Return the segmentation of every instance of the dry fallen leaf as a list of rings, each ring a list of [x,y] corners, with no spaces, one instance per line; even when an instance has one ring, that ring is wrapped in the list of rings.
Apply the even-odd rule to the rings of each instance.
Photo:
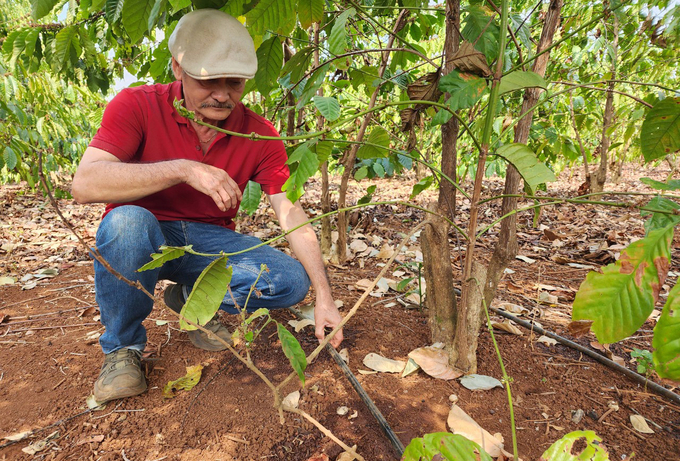
[[[357,289],[361,290],[365,290],[364,291],[372,286],[373,282],[372,280],[366,279],[362,279],[358,281],[354,285]]]
[[[75,446],[91,443],[99,443],[103,441],[105,437],[104,435],[95,435],[87,437],[81,439],[76,442]]]
[[[541,335],[537,340],[537,342],[542,343],[548,346],[553,346],[557,344],[557,340],[554,339],[544,335]]]
[[[546,291],[540,291],[539,294],[539,301],[544,302],[550,304],[557,304],[558,302],[558,297],[549,293]]]
[[[296,333],[298,333],[303,329],[308,326],[315,326],[315,324],[314,320],[310,319],[303,319],[301,320],[290,320],[289,319],[288,324],[295,329]]]
[[[300,391],[294,391],[286,396],[283,400],[283,405],[289,407],[294,408],[298,408],[299,403],[300,399]]]
[[[29,431],[24,431],[19,433],[11,434],[13,435],[4,436],[3,439],[11,441],[19,441],[24,439],[30,436],[34,432],[31,430],[27,430]]]
[[[502,330],[515,335],[523,335],[523,332],[509,320],[506,320],[502,322],[498,322],[492,321],[491,323],[492,327],[496,329]]]
[[[389,359],[375,353],[368,353],[363,360],[364,365],[373,370],[380,372],[401,373],[405,367],[406,362],[402,361]]]
[[[419,369],[421,368],[418,365],[410,356],[403,371],[401,377],[405,377],[413,373]]]
[[[353,455],[346,451],[342,453],[336,458],[336,461],[353,461],[356,459]],[[356,451],[357,447],[357,445],[355,445],[351,448]]]
[[[641,433],[648,434],[653,434],[654,432],[649,426],[643,416],[635,414],[630,416],[631,423],[636,430]]]
[[[171,398],[175,397],[174,390],[191,390],[200,380],[202,372],[203,366],[199,364],[194,366],[186,367],[186,375],[176,380],[168,382],[163,388],[162,395],[165,398]]]
[[[337,408],[336,413],[341,416],[347,415],[349,412],[349,408],[345,406],[340,406],[342,407]]]
[[[536,262],[536,260],[522,255],[518,255],[517,254],[516,259],[518,259],[529,264],[532,264]]]
[[[362,240],[357,239],[357,240],[352,241],[349,246],[351,250],[355,253],[357,253],[365,251],[368,247],[368,245]]]
[[[376,258],[381,259],[388,259],[393,255],[394,251],[394,250],[389,244],[385,243],[381,248],[381,249],[375,256]]]
[[[346,364],[349,364],[349,354],[347,348],[344,348],[339,351],[339,355]]]
[[[589,333],[593,322],[592,320],[576,320],[578,321],[573,321],[568,324],[568,330],[572,336],[577,337],[583,336]]]
[[[506,302],[500,302],[495,306],[499,309],[517,315],[527,314],[530,312],[528,308],[512,303]]]
[[[448,380],[455,379],[462,376],[462,372],[449,366],[449,360],[448,353],[440,348],[436,348],[431,346],[414,349],[407,356],[414,361],[424,372],[433,377],[439,379]]]
[[[447,423],[451,431],[455,434],[459,434],[479,444],[491,457],[496,458],[500,456],[503,452],[503,443],[497,439],[490,433],[484,429],[457,405],[453,404],[450,411],[447,419]]]

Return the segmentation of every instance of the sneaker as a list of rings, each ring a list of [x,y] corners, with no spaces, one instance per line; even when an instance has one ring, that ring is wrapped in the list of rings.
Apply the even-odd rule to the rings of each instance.
[[[94,386],[94,397],[96,401],[102,403],[111,400],[123,398],[138,395],[146,391],[147,387],[146,381],[141,368],[141,351],[124,348],[107,354],[99,376]]]
[[[164,301],[167,306],[175,312],[179,313],[184,305],[188,296],[186,286],[178,284],[173,284],[166,289],[164,293]],[[188,331],[189,340],[194,346],[204,350],[213,351],[221,351],[227,348],[223,343],[213,338],[201,330],[196,330]],[[216,315],[203,327],[211,332],[231,345],[232,344],[231,333],[219,320],[218,314],[214,314]]]

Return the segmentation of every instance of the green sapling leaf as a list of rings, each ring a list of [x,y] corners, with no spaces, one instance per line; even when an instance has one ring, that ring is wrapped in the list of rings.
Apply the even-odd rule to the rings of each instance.
[[[287,356],[293,368],[296,372],[304,387],[305,379],[304,372],[307,366],[306,356],[299,343],[295,337],[281,324],[277,322],[277,330],[284,354]]]

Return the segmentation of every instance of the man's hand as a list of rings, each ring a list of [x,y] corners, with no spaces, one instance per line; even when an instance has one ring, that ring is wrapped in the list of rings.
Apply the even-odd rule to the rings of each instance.
[[[198,162],[187,162],[185,169],[186,173],[185,182],[195,189],[211,197],[220,210],[224,212],[229,209],[237,207],[242,197],[242,194],[237,184],[224,170],[205,164]]]
[[[321,302],[318,298],[314,309],[315,327],[315,335],[321,342],[325,336],[324,329],[327,327],[333,329],[342,321],[342,317],[339,312],[333,301]],[[343,339],[343,332],[341,328],[331,340],[330,344],[337,349]]]

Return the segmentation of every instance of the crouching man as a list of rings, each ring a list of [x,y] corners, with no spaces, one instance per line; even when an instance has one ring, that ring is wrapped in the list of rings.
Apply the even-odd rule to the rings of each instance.
[[[271,124],[241,104],[246,79],[253,78],[258,66],[253,41],[240,21],[218,10],[201,9],[182,16],[168,42],[176,82],[124,89],[107,105],[100,128],[84,154],[73,181],[73,196],[79,203],[108,203],[97,233],[96,246],[111,266],[130,280],[138,280],[152,294],[157,281],[163,279],[174,282],[163,295],[168,307],[179,312],[200,272],[211,262],[209,258],[188,254],[152,271],[136,272],[161,245],[180,246],[191,245],[200,253],[238,252],[260,243],[259,239],[234,232],[234,221],[245,187],[250,180],[260,183],[284,231],[302,224],[308,219],[299,202],[291,203],[281,189],[289,175],[282,141],[253,141],[243,137],[228,136],[179,115],[172,105],[175,99],[184,99],[184,106],[204,122],[238,133],[279,136]],[[324,338],[324,328],[337,326],[341,319],[332,296],[315,233],[309,224],[287,236],[297,260],[267,245],[229,258],[233,271],[231,294],[226,296],[220,308],[229,313],[238,313],[233,301],[242,306],[264,263],[268,268],[255,285],[260,295],[249,300],[248,309],[290,307],[305,298],[311,283],[316,294],[315,317],[317,338]],[[119,280],[95,260],[95,289],[105,331],[99,340],[106,358],[94,387],[94,397],[100,402],[141,394],[148,388],[139,362],[148,337],[142,323],[152,310],[153,301],[140,291]],[[223,345],[199,330],[187,333],[193,346],[212,351],[225,349]],[[216,335],[228,341],[231,335],[216,317],[205,326]],[[342,330],[332,340],[336,348],[342,340]]]

